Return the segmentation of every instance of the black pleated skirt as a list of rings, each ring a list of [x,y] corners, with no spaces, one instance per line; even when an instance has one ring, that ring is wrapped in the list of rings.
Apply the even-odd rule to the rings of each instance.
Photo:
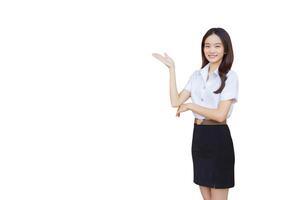
[[[213,125],[198,125],[194,124],[192,144],[192,149],[191,147],[193,164],[194,179],[194,183],[198,185],[214,188],[229,188],[234,187],[234,167],[235,159],[233,143],[231,136],[230,130],[227,124]]]

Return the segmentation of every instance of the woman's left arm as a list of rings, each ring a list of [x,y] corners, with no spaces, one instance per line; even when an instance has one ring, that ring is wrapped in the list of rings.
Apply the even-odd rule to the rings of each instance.
[[[230,109],[231,104],[237,102],[238,92],[238,78],[236,73],[232,71],[231,71],[226,81],[226,84],[220,95],[220,101],[217,108],[216,109],[212,109],[197,105],[198,104],[191,103],[181,104],[177,111],[176,116],[180,116],[180,113],[185,111],[190,110],[196,113],[204,116],[209,119],[216,120],[214,121],[223,122],[227,117],[227,115]]]
[[[202,115],[209,119],[211,119],[219,122],[223,122],[227,117],[230,107],[232,103],[232,99],[228,100],[220,101],[220,102],[217,109],[212,109],[203,107],[193,103],[189,103],[183,104],[187,109],[192,111],[200,115]]]

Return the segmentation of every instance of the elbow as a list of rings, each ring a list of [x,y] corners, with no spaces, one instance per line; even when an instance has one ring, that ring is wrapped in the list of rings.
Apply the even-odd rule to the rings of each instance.
[[[176,104],[172,104],[173,109],[174,108],[176,108],[180,105]]]
[[[180,104],[177,102],[171,102],[171,106],[174,108],[177,108]]]

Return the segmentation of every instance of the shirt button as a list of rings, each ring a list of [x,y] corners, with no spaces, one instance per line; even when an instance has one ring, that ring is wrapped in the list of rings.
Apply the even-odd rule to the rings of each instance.
[[[203,101],[203,98],[201,98],[201,101]]]
[[[203,86],[203,90],[204,89],[207,87]]]

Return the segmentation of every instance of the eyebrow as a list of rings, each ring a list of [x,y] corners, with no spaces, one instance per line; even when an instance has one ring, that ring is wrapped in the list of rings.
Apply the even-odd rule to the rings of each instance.
[[[213,43],[216,44],[223,44],[221,43]],[[205,45],[209,44],[211,43],[205,43]]]

